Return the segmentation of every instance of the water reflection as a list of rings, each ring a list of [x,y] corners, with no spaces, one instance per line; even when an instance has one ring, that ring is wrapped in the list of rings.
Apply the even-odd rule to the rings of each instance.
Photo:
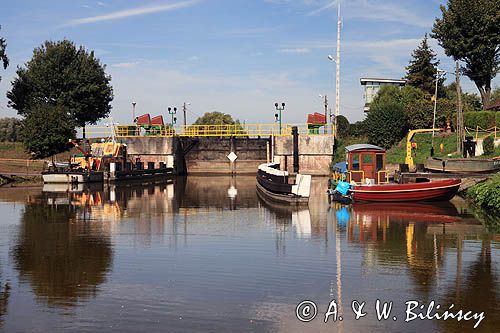
[[[113,253],[109,237],[105,230],[102,226],[82,222],[77,219],[78,209],[71,205],[65,205],[55,201],[51,201],[41,194],[36,201],[26,205],[22,214],[19,234],[16,243],[12,251],[15,267],[19,272],[21,281],[26,281],[30,283],[36,296],[50,305],[57,306],[73,306],[79,301],[95,296],[99,285],[103,283],[111,267]]]
[[[497,236],[489,234],[462,206],[453,203],[437,204],[356,204],[348,207],[328,205],[325,179],[313,180],[312,196],[308,207],[296,209],[268,202],[257,197],[254,177],[196,177],[188,176],[165,182],[119,184],[111,186],[45,186],[42,191],[32,191],[19,201],[25,202],[12,241],[6,233],[0,234],[0,244],[9,242],[15,276],[3,281],[20,277],[22,287],[28,286],[39,302],[27,310],[12,305],[7,313],[3,302],[17,305],[22,297],[14,281],[0,289],[0,323],[3,315],[4,327],[31,332],[48,312],[55,321],[42,325],[42,331],[72,328],[82,331],[225,331],[229,332],[252,331],[395,331],[459,331],[462,327],[450,322],[380,322],[371,317],[357,321],[350,317],[341,323],[326,325],[319,318],[307,325],[298,322],[294,314],[295,306],[303,299],[313,299],[323,306],[335,297],[346,316],[350,315],[350,303],[354,298],[373,304],[378,297],[394,301],[402,312],[402,302],[410,299],[431,300],[474,310],[484,309],[489,319],[479,330],[489,331],[499,324],[499,268],[494,259],[500,250]],[[65,317],[53,310],[68,307],[78,310]],[[33,322],[15,322],[14,313],[30,316]]]

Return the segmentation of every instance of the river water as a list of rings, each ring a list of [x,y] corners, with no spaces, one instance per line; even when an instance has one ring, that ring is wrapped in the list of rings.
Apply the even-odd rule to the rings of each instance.
[[[314,179],[309,209],[294,210],[266,203],[255,194],[255,177],[188,177],[167,183],[71,189],[59,186],[0,188],[0,332],[232,332],[413,332],[469,332],[478,320],[411,320],[407,322],[407,301],[417,301],[426,308],[431,300],[453,313],[461,310],[485,314],[476,331],[491,332],[500,328],[500,236],[488,232],[459,199],[443,204],[358,204],[345,208],[327,204],[325,179]],[[317,315],[311,322],[300,322],[296,316],[297,305],[305,300],[316,303]],[[394,303],[388,320],[377,320],[375,305],[377,300]],[[366,302],[361,311],[367,315],[356,320],[352,306]],[[332,315],[323,323],[330,304],[344,320]],[[301,317],[313,314],[312,304],[310,308],[298,307]]]

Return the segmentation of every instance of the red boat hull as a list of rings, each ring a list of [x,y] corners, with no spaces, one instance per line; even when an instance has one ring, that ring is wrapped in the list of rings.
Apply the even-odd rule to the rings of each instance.
[[[444,201],[449,200],[455,196],[460,186],[461,180],[457,179],[448,179],[450,180],[433,181],[431,182],[404,184],[368,185],[362,185],[354,186],[352,191],[354,201],[389,202],[440,201]]]

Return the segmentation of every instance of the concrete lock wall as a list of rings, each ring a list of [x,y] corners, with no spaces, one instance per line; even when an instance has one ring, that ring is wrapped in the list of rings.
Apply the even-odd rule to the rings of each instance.
[[[167,167],[173,167],[173,156],[174,138],[150,137],[129,137],[120,139],[121,142],[126,144],[128,155],[134,160],[139,158],[146,166],[148,162],[155,162],[155,167],[159,167],[159,163],[162,162],[166,163]]]
[[[209,173],[222,174],[230,172],[248,174],[255,174],[259,164],[266,162],[267,145],[268,139],[260,138],[196,138],[197,142],[189,152],[185,156],[188,173],[192,174],[203,173]],[[231,163],[227,156],[232,152],[238,156],[231,169]]]
[[[329,175],[329,166],[332,159],[333,151],[334,137],[330,135],[299,135],[298,149],[299,151],[299,172],[303,174],[320,175]],[[289,172],[293,172],[293,142],[292,137],[275,137],[275,159],[280,163],[282,170],[286,170]]]
[[[237,173],[255,174],[257,169],[258,165],[267,161],[267,143],[272,141],[268,138],[220,138],[211,137],[207,138],[183,138],[184,149],[188,146],[189,140],[194,144],[185,156],[185,160],[188,173],[196,174],[217,173],[223,174],[232,172]],[[326,135],[299,135],[299,172],[304,174],[319,175],[328,175],[333,151],[333,137]],[[159,162],[165,162],[169,166],[173,166],[173,161],[178,138],[144,137],[121,138],[120,141],[127,144],[128,153],[132,159],[140,158],[141,162],[155,162],[155,167],[159,167]],[[280,163],[283,170],[293,171],[293,138],[287,137],[274,137],[274,149],[275,159]],[[231,168],[231,163],[227,156],[232,150],[238,157]]]

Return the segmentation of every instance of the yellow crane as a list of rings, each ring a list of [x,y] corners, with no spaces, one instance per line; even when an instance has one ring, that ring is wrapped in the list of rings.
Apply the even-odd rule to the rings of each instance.
[[[410,130],[407,136],[406,145],[406,153],[405,164],[407,164],[410,170],[414,168],[415,166],[412,154],[412,140],[415,134],[420,133],[425,133],[439,131],[442,129],[417,129],[415,130]]]

